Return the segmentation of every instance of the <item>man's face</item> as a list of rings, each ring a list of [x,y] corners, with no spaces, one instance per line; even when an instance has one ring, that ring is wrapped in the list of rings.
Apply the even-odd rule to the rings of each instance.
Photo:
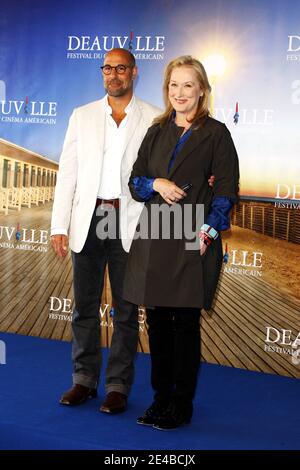
[[[118,65],[122,65],[129,66],[123,74],[118,74],[115,68],[112,69],[110,74],[106,75],[107,74],[102,73],[104,86],[109,96],[118,97],[123,96],[132,91],[133,87],[133,81],[136,77],[137,73],[137,68],[131,66],[129,59],[126,53],[111,51],[106,56],[103,65],[109,65],[115,67]]]

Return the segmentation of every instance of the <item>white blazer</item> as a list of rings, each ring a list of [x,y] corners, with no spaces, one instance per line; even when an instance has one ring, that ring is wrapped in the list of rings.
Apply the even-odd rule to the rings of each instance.
[[[68,127],[59,164],[59,169],[55,191],[51,225],[51,235],[59,233],[64,234],[69,234],[69,240],[70,248],[75,252],[80,252],[85,244],[97,197],[101,174],[103,159],[105,120],[104,98],[75,109],[70,118]],[[136,112],[129,121],[124,154],[121,165],[121,188],[120,229],[123,247],[125,251],[129,251],[139,217],[144,205],[133,200],[128,187],[128,183],[132,168],[137,157],[139,148],[148,128],[156,116],[161,113],[160,109],[145,102],[136,97]]]

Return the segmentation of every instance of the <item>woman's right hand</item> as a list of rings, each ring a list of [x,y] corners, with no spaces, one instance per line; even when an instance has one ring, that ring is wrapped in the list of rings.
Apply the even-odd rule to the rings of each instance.
[[[174,182],[164,178],[156,178],[153,183],[153,189],[160,194],[163,199],[169,204],[172,205],[187,196],[187,195],[181,188],[177,186]]]

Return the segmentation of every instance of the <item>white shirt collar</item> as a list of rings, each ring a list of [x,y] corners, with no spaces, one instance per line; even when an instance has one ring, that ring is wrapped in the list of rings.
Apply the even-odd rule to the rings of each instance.
[[[125,109],[125,113],[128,114],[129,114],[135,105],[136,101],[134,93],[132,97],[132,98],[128,104]],[[108,102],[108,95],[106,94],[104,98],[104,102],[105,112],[106,114],[111,115],[112,113],[112,109]]]

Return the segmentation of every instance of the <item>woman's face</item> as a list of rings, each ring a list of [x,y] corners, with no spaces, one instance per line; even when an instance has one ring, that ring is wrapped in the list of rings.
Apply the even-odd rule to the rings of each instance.
[[[183,114],[190,118],[194,115],[197,109],[199,98],[203,96],[203,92],[200,87],[196,72],[192,67],[186,66],[181,66],[173,69],[170,79],[168,96],[171,103],[176,112]]]

